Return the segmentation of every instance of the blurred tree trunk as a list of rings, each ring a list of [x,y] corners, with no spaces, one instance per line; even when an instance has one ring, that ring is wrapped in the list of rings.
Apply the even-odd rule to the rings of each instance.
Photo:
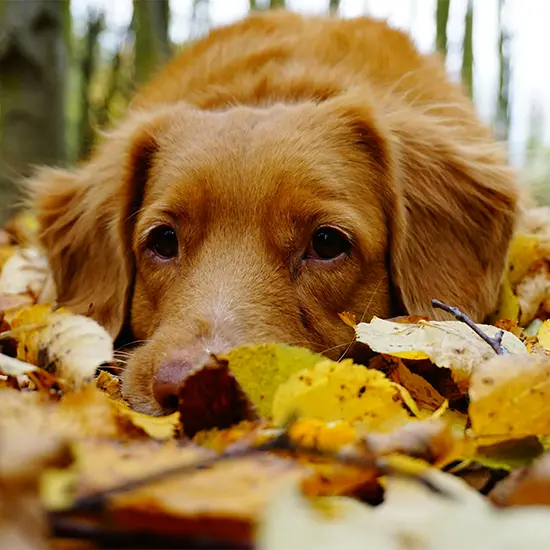
[[[497,111],[495,132],[497,139],[504,140],[508,139],[510,123],[510,51],[510,36],[505,23],[503,14],[505,10],[506,4],[505,0],[499,0],[499,43],[498,47],[499,51],[499,88],[497,104]]]
[[[135,76],[138,83],[143,83],[154,73],[161,64],[169,58],[171,51],[171,46],[168,33],[170,12],[169,0],[133,0],[133,26],[135,34]]]
[[[285,0],[270,0],[270,1],[269,5],[270,9],[281,8],[285,8]]]
[[[256,0],[249,0],[249,9],[250,11],[254,11],[257,7],[256,2]]]
[[[91,113],[90,97],[92,79],[97,67],[98,41],[99,36],[104,27],[104,14],[89,14],[88,18],[87,31],[85,38],[81,62],[80,105],[79,131],[78,134],[78,158],[85,158],[88,154],[92,146],[94,134]]]
[[[45,163],[52,164],[63,162],[66,158],[65,121],[65,93],[70,31],[70,7],[69,0],[56,1],[36,0],[32,2],[0,0],[0,223],[4,222],[13,210],[19,197],[18,178],[29,175],[33,165]]]
[[[447,28],[450,6],[450,0],[437,0],[436,17],[436,49],[445,59],[447,54]]]
[[[468,0],[467,9],[465,19],[465,27],[463,43],[463,53],[461,73],[461,78],[466,90],[470,97],[473,97],[473,10],[474,12],[473,0]]]
[[[337,13],[339,10],[340,4],[340,0],[330,0],[329,5],[329,11],[332,13]]]

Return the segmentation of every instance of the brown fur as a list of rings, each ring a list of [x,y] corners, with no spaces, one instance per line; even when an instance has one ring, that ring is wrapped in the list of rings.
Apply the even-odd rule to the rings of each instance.
[[[213,31],[208,37],[185,49],[137,95],[125,120],[101,143],[88,162],[73,170],[41,169],[32,180],[33,202],[41,224],[41,237],[55,275],[61,303],[98,320],[115,336],[128,324],[136,340],[147,342],[134,352],[124,375],[124,392],[136,409],[160,415],[164,410],[153,398],[152,381],[160,365],[176,362],[183,370],[197,365],[208,352],[220,352],[238,344],[271,341],[299,344],[338,358],[354,335],[337,314],[351,310],[359,318],[386,317],[402,313],[433,314],[429,303],[433,297],[460,307],[480,321],[494,308],[516,215],[518,194],[513,172],[459,87],[449,82],[438,58],[418,54],[408,37],[380,22],[366,18],[351,20],[307,18],[285,12],[258,14],[234,25]],[[351,256],[323,264],[300,259],[315,228],[325,223],[342,227],[353,237]],[[162,221],[175,226],[182,249],[177,259],[161,262],[143,249],[148,229]]]

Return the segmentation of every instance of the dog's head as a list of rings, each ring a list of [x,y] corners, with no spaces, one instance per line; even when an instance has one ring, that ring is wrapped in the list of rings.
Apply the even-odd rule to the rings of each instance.
[[[136,409],[159,415],[171,407],[178,382],[211,352],[218,353],[243,343],[284,342],[308,347],[338,358],[353,338],[353,331],[340,320],[338,313],[351,310],[360,319],[404,313],[429,314],[432,297],[459,306],[478,320],[488,314],[495,303],[515,214],[515,183],[493,145],[453,143],[451,131],[423,114],[383,115],[344,95],[324,102],[259,109],[237,107],[221,112],[205,112],[180,104],[134,113],[102,143],[90,161],[73,171],[42,169],[30,183],[41,228],[41,237],[54,273],[61,303],[102,323],[115,338],[126,325],[140,346],[133,355],[124,374],[124,392]]]

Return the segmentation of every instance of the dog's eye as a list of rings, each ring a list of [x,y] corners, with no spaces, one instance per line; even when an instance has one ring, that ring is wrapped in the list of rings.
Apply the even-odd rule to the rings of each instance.
[[[332,260],[337,258],[344,254],[349,254],[352,247],[350,240],[343,232],[333,227],[325,226],[317,229],[313,235],[305,256],[311,259],[324,260]]]
[[[161,258],[166,259],[172,258],[178,255],[179,247],[178,240],[175,231],[170,226],[165,225],[154,228],[149,234],[147,244],[148,249]]]

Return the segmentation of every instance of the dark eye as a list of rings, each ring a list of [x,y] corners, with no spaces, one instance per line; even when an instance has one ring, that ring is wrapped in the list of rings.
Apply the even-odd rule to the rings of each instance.
[[[155,228],[150,232],[147,241],[147,248],[161,258],[166,259],[172,258],[178,255],[179,249],[178,240],[175,231],[170,226],[164,225]]]
[[[341,231],[333,227],[325,226],[317,229],[313,235],[306,254],[307,258],[322,260],[330,260],[335,259],[344,254],[349,254],[351,250],[352,245],[348,237]]]

